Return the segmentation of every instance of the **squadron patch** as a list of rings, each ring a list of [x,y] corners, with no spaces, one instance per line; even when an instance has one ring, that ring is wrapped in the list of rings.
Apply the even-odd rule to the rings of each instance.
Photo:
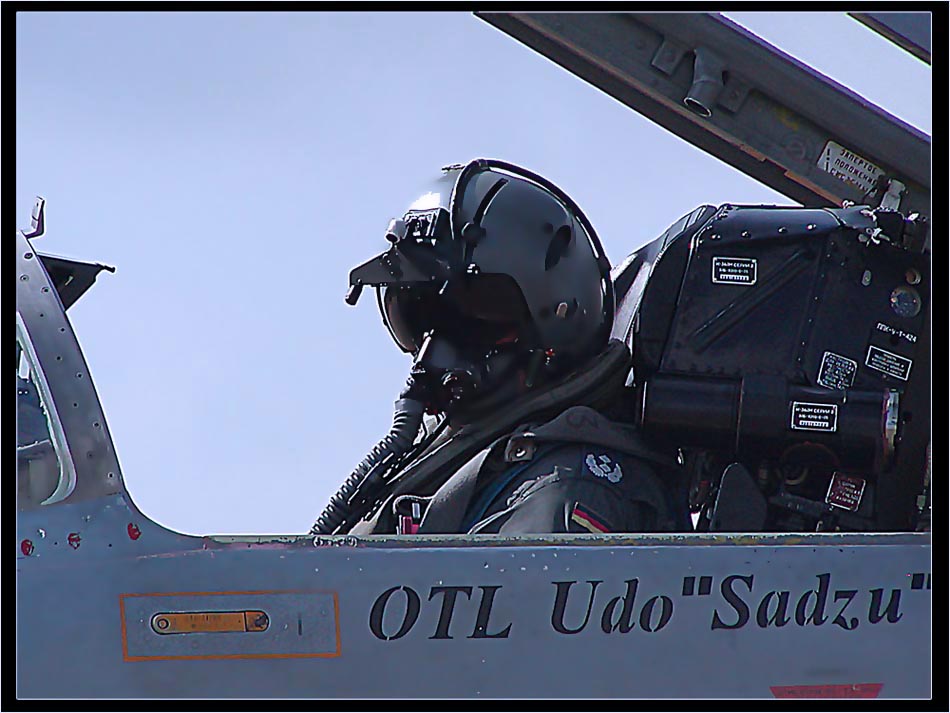
[[[596,457],[592,454],[587,454],[585,461],[586,465],[594,476],[605,478],[612,483],[618,483],[622,478],[622,471],[620,465],[613,462],[608,456],[604,455]]]

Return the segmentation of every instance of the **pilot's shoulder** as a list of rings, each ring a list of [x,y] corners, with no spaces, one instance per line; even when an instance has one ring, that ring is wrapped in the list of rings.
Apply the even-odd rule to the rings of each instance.
[[[539,448],[545,444],[572,444],[609,449],[618,453],[652,461],[665,466],[673,464],[674,460],[670,455],[658,451],[646,443],[639,431],[633,424],[613,420],[590,406],[576,405],[565,409],[555,417],[542,424],[519,427],[508,437],[505,450],[506,459],[510,461],[521,458],[528,459]]]

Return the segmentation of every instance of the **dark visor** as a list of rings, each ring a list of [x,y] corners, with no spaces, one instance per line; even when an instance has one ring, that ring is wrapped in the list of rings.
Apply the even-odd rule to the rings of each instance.
[[[515,281],[510,276],[499,274],[483,274],[451,280],[441,295],[437,285],[388,286],[382,287],[380,305],[384,320],[397,344],[408,353],[418,351],[425,333],[434,330],[461,346],[480,348],[513,342],[525,336],[525,330],[531,326],[530,315],[523,296]]]

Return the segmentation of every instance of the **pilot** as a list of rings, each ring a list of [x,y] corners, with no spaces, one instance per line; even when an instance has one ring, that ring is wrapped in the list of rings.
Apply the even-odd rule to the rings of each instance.
[[[519,167],[492,159],[445,167],[439,179],[386,231],[390,249],[352,271],[347,301],[354,304],[364,286],[375,286],[382,317],[397,345],[413,357],[409,380],[396,405],[393,428],[349,477],[313,526],[312,534],[502,533],[507,534],[647,532],[689,529],[685,508],[675,496],[676,459],[651,449],[632,426],[624,423],[623,384],[631,363],[626,345],[609,339],[615,308],[610,266],[593,227],[575,203],[548,180]]]

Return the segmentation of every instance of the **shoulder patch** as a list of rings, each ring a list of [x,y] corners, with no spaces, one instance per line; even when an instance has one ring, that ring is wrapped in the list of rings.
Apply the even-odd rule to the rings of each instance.
[[[586,456],[585,463],[592,474],[597,477],[605,478],[612,483],[618,483],[622,478],[623,474],[620,465],[611,460],[607,455],[601,455],[598,457],[591,453]]]
[[[610,528],[606,525],[604,519],[578,502],[575,502],[570,518],[572,522],[593,533],[597,534],[611,532]]]

